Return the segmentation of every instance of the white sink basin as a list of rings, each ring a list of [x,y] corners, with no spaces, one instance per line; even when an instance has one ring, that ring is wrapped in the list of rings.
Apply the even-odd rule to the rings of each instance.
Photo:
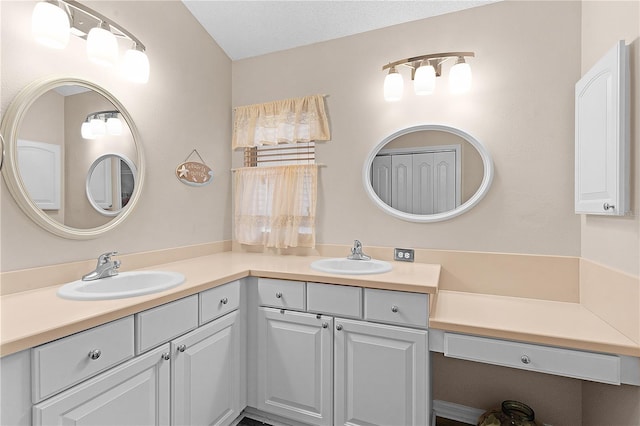
[[[80,280],[68,283],[62,286],[57,293],[59,297],[67,299],[78,300],[100,300],[124,298],[150,294],[166,290],[177,286],[183,283],[185,278],[183,274],[175,272],[153,271],[133,271],[120,273],[116,276],[104,278],[92,281],[84,281]]]
[[[353,260],[346,258],[330,258],[315,261],[310,264],[311,268],[322,272],[337,274],[357,275],[372,274],[378,274],[390,271],[393,268],[389,262],[374,259],[368,260]]]

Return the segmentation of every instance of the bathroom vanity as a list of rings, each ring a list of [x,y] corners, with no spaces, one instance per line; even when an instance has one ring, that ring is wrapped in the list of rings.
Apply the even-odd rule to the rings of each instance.
[[[227,252],[159,265],[153,268],[185,274],[185,284],[160,293],[125,299],[100,301],[71,301],[56,297],[57,286],[2,296],[3,322],[2,349],[3,424],[95,423],[97,418],[110,424],[231,424],[247,406],[264,415],[314,425],[377,424],[429,425],[433,411],[430,384],[430,351],[443,352],[445,356],[612,384],[640,384],[640,347],[586,310],[571,311],[576,305],[512,298],[547,311],[551,322],[537,322],[533,331],[525,318],[511,323],[512,331],[468,307],[472,303],[513,305],[516,310],[526,309],[515,300],[482,299],[483,295],[438,291],[440,265],[394,262],[391,273],[355,276],[321,273],[308,267],[315,257],[280,256]],[[590,321],[588,330],[570,333],[574,322]],[[563,324],[551,324],[562,314]]]

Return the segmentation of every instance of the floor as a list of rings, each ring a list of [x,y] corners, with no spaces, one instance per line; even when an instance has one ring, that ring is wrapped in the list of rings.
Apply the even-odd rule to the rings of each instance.
[[[453,420],[445,419],[446,418],[436,417],[436,426],[467,426],[467,424]],[[237,426],[271,426],[266,423],[252,419],[248,417],[244,417]]]

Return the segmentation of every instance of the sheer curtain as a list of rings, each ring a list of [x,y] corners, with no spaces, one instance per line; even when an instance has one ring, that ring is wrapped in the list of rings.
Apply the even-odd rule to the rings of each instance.
[[[274,145],[280,143],[289,143],[330,140],[330,133],[328,120],[325,110],[323,95],[312,95],[305,97],[288,99],[266,103],[237,107],[235,111],[232,144],[232,149],[264,145]]]
[[[238,243],[278,248],[299,247],[315,247],[315,226],[317,179],[317,165],[313,164],[268,167],[252,167],[237,169],[235,173],[235,198],[234,202],[235,238]]]

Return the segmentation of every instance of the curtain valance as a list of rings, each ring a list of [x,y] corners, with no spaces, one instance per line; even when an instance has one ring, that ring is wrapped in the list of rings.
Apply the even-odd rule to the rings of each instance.
[[[266,103],[237,107],[235,111],[232,144],[232,149],[264,145],[274,145],[280,143],[291,143],[317,141],[325,141],[330,139],[330,133],[328,119],[326,115],[323,95],[313,95],[305,97],[288,99]]]

